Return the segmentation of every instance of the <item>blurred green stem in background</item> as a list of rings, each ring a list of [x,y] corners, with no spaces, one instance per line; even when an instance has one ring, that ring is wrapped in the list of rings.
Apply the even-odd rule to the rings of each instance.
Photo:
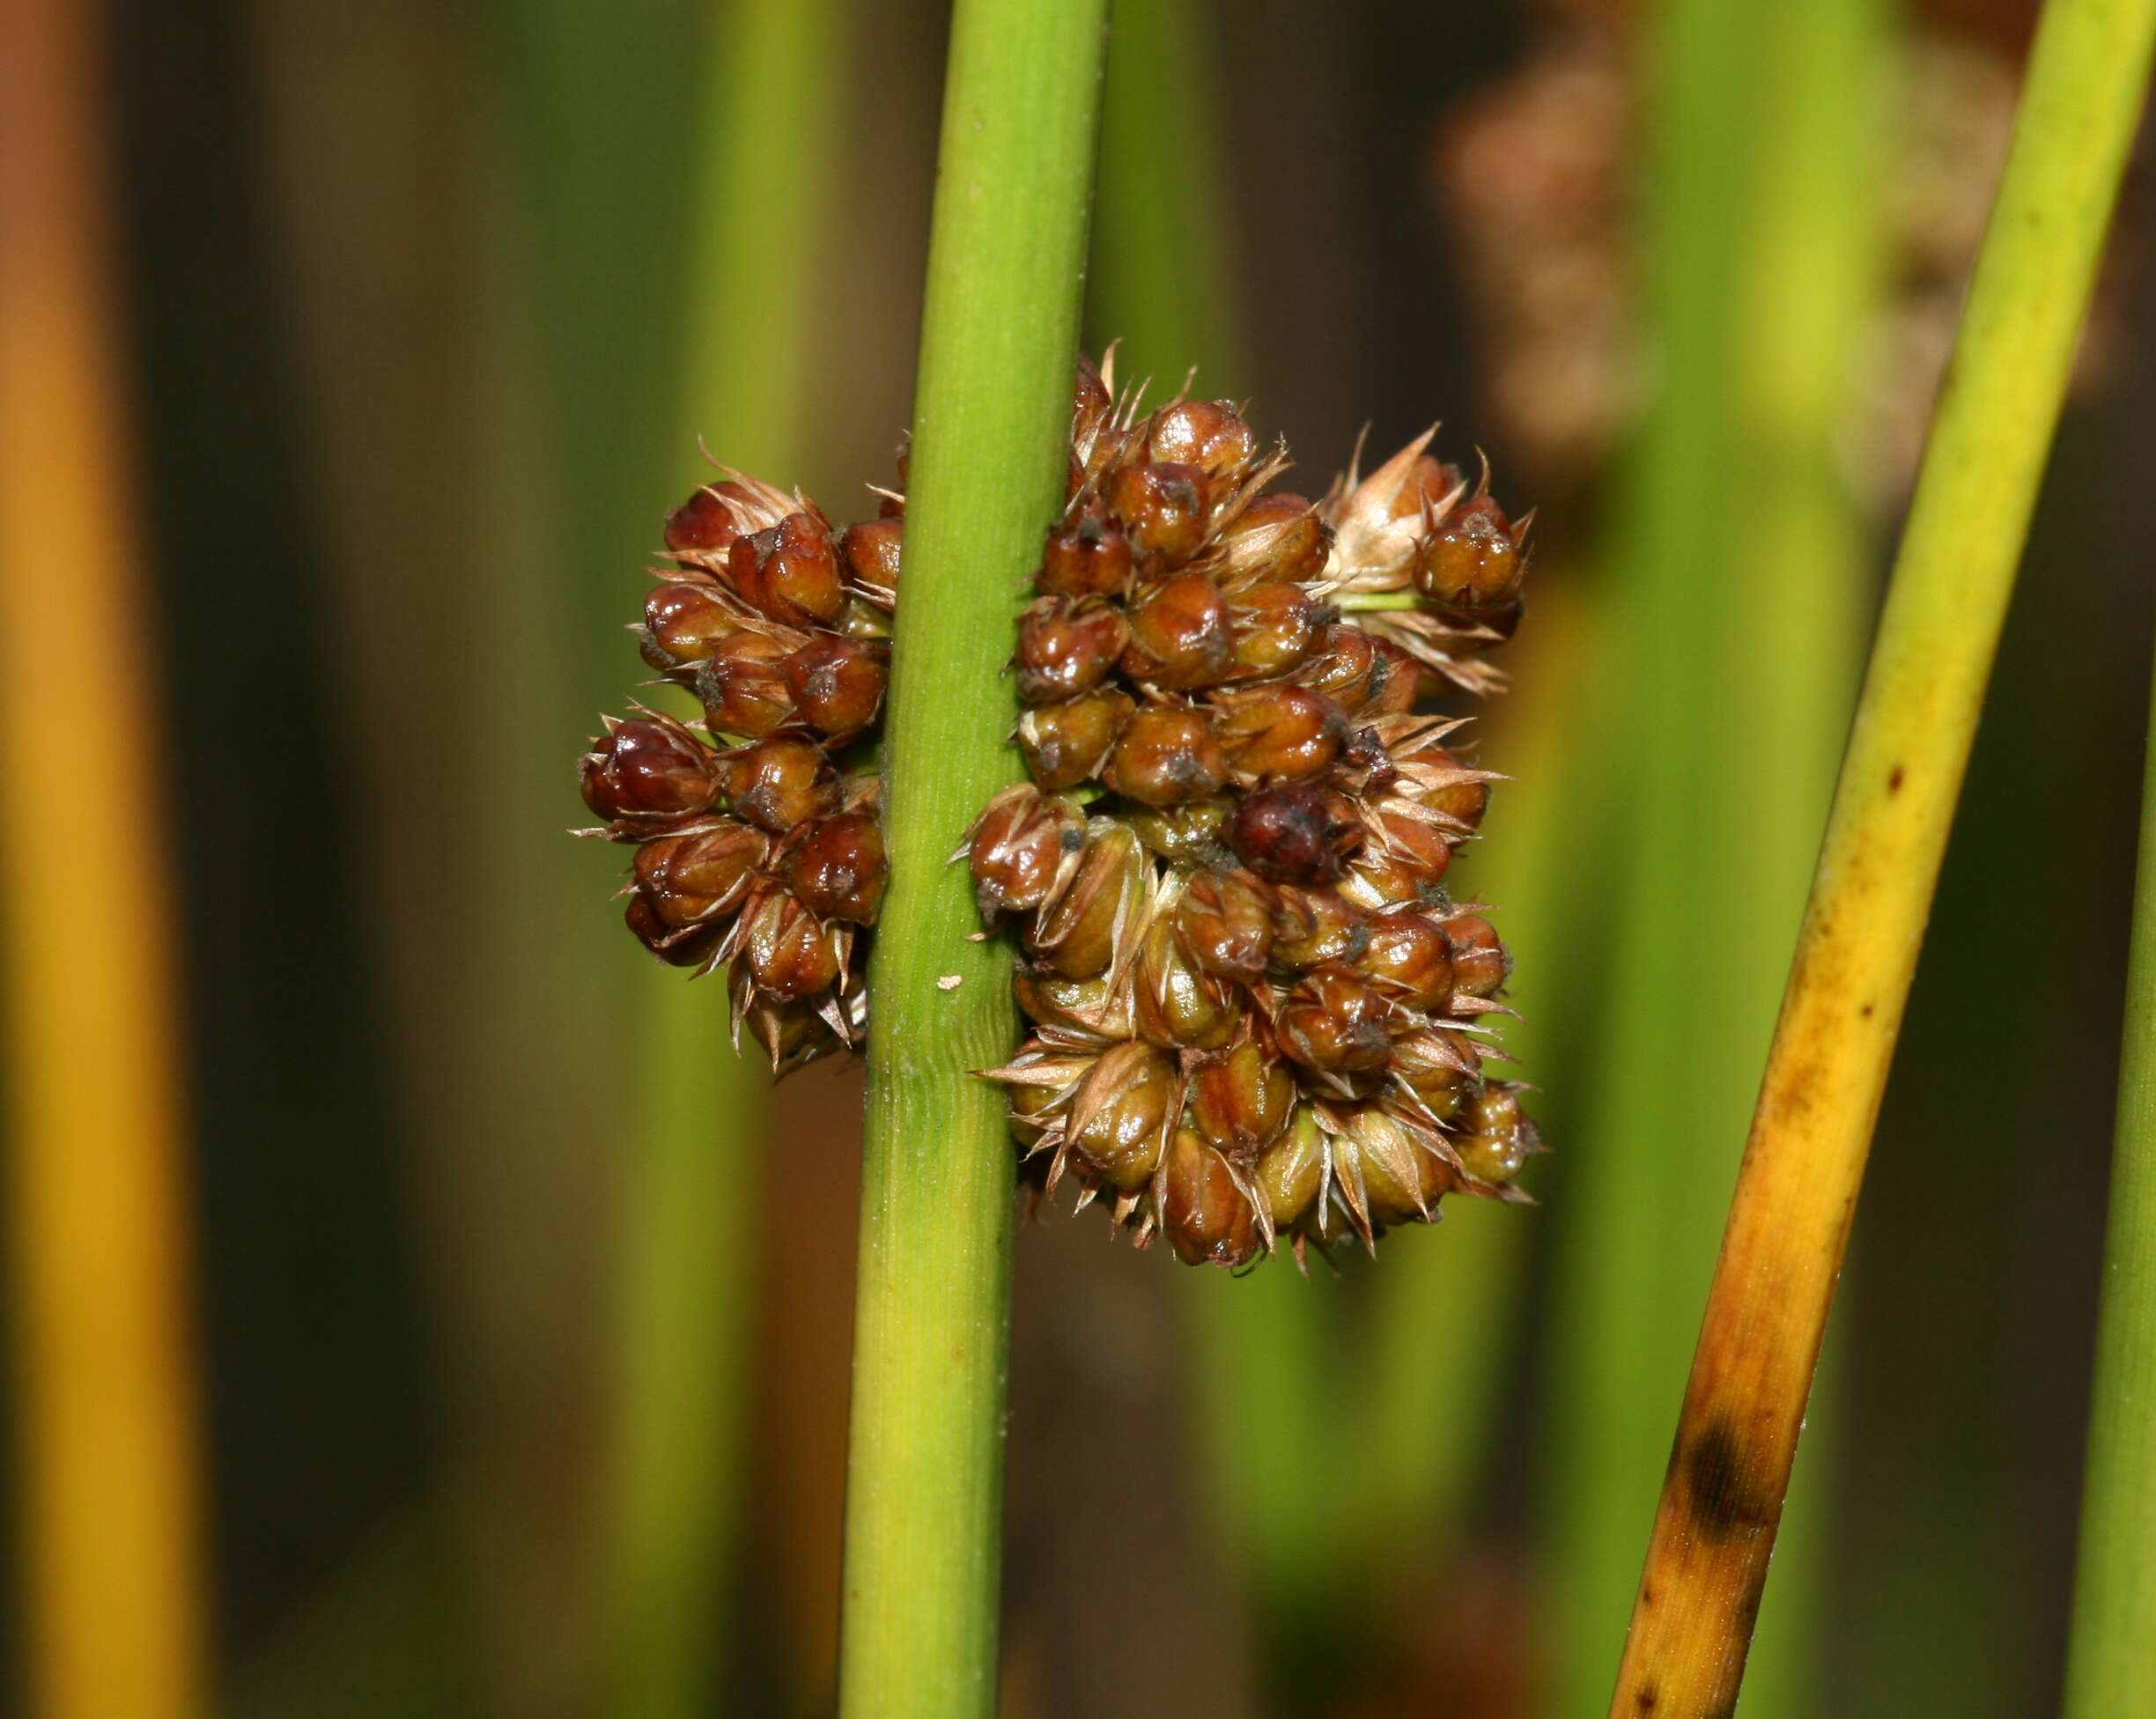
[[[1597,1053],[1580,1072],[1582,1125],[1547,1184],[1561,1237],[1554,1323],[1555,1713],[1599,1711],[1617,1649],[1741,1140],[1845,727],[1870,555],[1835,454],[1879,274],[1875,205],[1885,0],[1826,0],[1762,12],[1712,0],[1665,0],[1648,37],[1643,306],[1659,388],[1614,500],[1615,642],[1602,697],[1625,748],[1609,757],[1621,870]],[[1819,1583],[1799,1504],[1746,1712],[1757,1719],[1807,1709],[1805,1627]]]
[[[712,1711],[727,1651],[755,1328],[756,1229],[741,1220],[755,1206],[760,1177],[765,1073],[757,1052],[738,1057],[727,1045],[727,998],[719,979],[687,986],[678,973],[653,970],[645,981],[640,1135],[630,1164],[623,1248],[622,1366],[616,1432],[615,1568],[609,1628],[610,1711],[620,1719],[682,1719]],[[700,439],[713,458],[792,488],[811,428],[815,279],[831,258],[821,232],[831,200],[838,136],[831,126],[800,122],[829,102],[844,10],[838,0],[797,0],[783,6],[729,0],[705,8],[699,100],[703,136],[683,211],[691,231],[676,459],[684,486],[718,476],[694,455]]]
[[[2107,1715],[2156,1712],[2156,710],[2152,710],[2144,795],[2100,1323],[2065,1704],[2065,1719],[2107,1719]]]
[[[904,573],[886,726],[885,836],[892,872],[874,952],[840,1648],[840,1711],[850,1717],[986,1715],[994,1711],[1015,1155],[1000,1094],[971,1073],[999,1064],[1017,1042],[1006,943],[969,941],[978,923],[966,875],[948,862],[983,803],[1018,773],[1008,661],[1024,580],[1064,498],[1070,406],[1104,49],[1105,0],[958,0],[952,20],[914,411]]]

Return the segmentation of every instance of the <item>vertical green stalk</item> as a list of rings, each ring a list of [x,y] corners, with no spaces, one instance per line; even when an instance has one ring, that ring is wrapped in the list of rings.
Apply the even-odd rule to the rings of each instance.
[[[1016,1037],[1007,948],[968,939],[977,922],[965,877],[946,863],[981,803],[1018,774],[1007,663],[1026,573],[1060,504],[1104,42],[1105,0],[957,0],[952,25],[917,387],[904,575],[886,727],[885,833],[892,874],[875,951],[841,1630],[840,1702],[847,1716],[990,1714],[994,1704],[1014,1160],[1000,1096],[971,1074],[1006,1057]]]
[[[1566,1250],[1558,1265],[1555,1546],[1562,1619],[1555,1710],[1589,1713],[1601,1701],[1687,1357],[1748,1106],[1842,735],[1868,557],[1832,457],[1876,269],[1870,175],[1875,173],[1882,0],[1829,0],[1763,15],[1713,0],[1667,0],[1651,42],[1644,306],[1662,379],[1616,516],[1621,646],[1604,695],[1621,731],[1620,830],[1628,834],[1628,871],[1615,916],[1609,992],[1581,1131],[1549,1184]],[[1757,1715],[1801,1709],[1805,1654],[1793,1653],[1752,1692]],[[1782,1614],[1798,1621],[1814,1585],[1799,1556],[1780,1586]]]
[[[2145,789],[2103,1282],[2078,1562],[2064,1708],[2065,1719],[2103,1719],[2106,1715],[2156,1712],[2156,710],[2152,710]]]
[[[629,1175],[617,1451],[610,1710],[623,1719],[678,1719],[708,1711],[726,1652],[727,1596],[738,1512],[757,1257],[729,1218],[755,1201],[764,1072],[727,1048],[725,991],[715,982],[687,987],[677,974],[653,971],[646,980],[641,1127]],[[713,475],[695,454],[700,439],[714,458],[792,486],[808,438],[815,284],[830,249],[818,240],[833,188],[837,138],[831,128],[798,122],[828,100],[843,8],[834,0],[765,5],[737,1],[707,8],[701,89],[704,135],[694,196],[677,464],[684,486]]]

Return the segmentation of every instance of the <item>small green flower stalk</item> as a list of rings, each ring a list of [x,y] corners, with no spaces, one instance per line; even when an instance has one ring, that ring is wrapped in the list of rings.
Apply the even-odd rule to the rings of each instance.
[[[1013,661],[1023,712],[1015,737],[1032,779],[996,795],[974,827],[968,852],[983,917],[1016,919],[1023,950],[1015,985],[1032,1036],[991,1078],[1011,1089],[1011,1123],[1037,1198],[1074,1182],[1080,1208],[1099,1198],[1141,1246],[1163,1234],[1181,1260],[1242,1268],[1288,1238],[1296,1255],[1433,1217],[1446,1192],[1517,1199],[1513,1179],[1538,1143],[1511,1082],[1485,1072],[1509,960],[1488,918],[1445,889],[1455,851],[1475,833],[1495,778],[1458,749],[1459,719],[1425,712],[1434,699],[1503,684],[1482,657],[1517,624],[1527,533],[1475,479],[1428,454],[1426,433],[1363,478],[1353,470],[1318,501],[1266,489],[1287,465],[1227,403],[1178,397],[1148,415],[1091,365],[1081,365],[1074,402],[1067,509],[1047,535]]]

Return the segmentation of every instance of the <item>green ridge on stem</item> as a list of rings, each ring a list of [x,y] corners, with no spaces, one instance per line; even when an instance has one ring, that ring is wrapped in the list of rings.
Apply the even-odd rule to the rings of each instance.
[[[1017,1040],[1008,947],[970,939],[978,924],[965,874],[947,863],[983,802],[1019,774],[1008,662],[1028,572],[1061,501],[1104,41],[1105,0],[959,0],[953,15],[916,398],[903,578],[886,730],[885,836],[892,872],[874,957],[840,1651],[840,1712],[849,1716],[988,1715],[994,1708],[1014,1158],[1001,1095],[970,1073],[1001,1061]]]

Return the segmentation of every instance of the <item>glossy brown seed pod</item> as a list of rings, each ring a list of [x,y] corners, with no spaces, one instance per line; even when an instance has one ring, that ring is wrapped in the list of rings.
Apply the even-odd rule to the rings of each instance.
[[[1263,1247],[1254,1204],[1239,1186],[1226,1158],[1191,1129],[1178,1130],[1165,1167],[1162,1226],[1176,1255],[1186,1264],[1210,1264],[1234,1270],[1248,1264]]]
[[[1147,451],[1150,460],[1192,466],[1213,480],[1237,480],[1253,462],[1257,448],[1256,435],[1245,420],[1227,402],[1185,399],[1156,412],[1148,427]]]
[[[794,719],[796,706],[786,681],[784,665],[788,653],[785,643],[767,634],[743,631],[721,642],[697,674],[696,688],[712,732],[747,739],[764,739]]]
[[[740,909],[770,854],[772,843],[764,833],[729,818],[686,834],[657,837],[640,845],[634,855],[633,875],[639,892],[647,898],[661,924],[676,929],[725,919]]]
[[[1388,1059],[1396,1009],[1380,992],[1344,966],[1330,964],[1314,970],[1297,983],[1281,1007],[1278,1029],[1281,1044],[1286,1054],[1304,1066],[1325,1075],[1370,1074],[1383,1070]]]
[[[662,673],[688,668],[711,657],[719,646],[741,630],[742,619],[720,595],[717,587],[697,579],[681,579],[661,583],[646,594],[639,642],[645,660]]]
[[[711,956],[724,933],[723,923],[681,927],[667,925],[651,899],[641,892],[631,896],[624,911],[624,920],[630,932],[653,955],[671,964],[682,966],[700,965]]]
[[[880,713],[888,682],[888,647],[879,643],[840,637],[820,637],[786,657],[783,665],[783,680],[799,719],[833,742],[843,742],[869,728]]]
[[[1002,912],[1031,910],[1045,901],[1067,859],[1074,859],[1085,843],[1084,818],[1067,802],[1044,794],[1030,785],[1017,785],[995,795],[975,824],[967,854],[982,918],[992,919]]]
[[[1525,555],[1504,513],[1494,498],[1485,495],[1463,503],[1454,510],[1424,542],[1414,568],[1415,588],[1423,595],[1443,605],[1472,610],[1494,607],[1508,601],[1518,590],[1525,570]]]
[[[1296,1087],[1291,1072],[1254,1040],[1247,1039],[1235,1047],[1202,1061],[1190,1076],[1188,1116],[1192,1126],[1213,1145],[1225,1149],[1247,1153],[1265,1147],[1281,1132],[1296,1106]]]
[[[1306,585],[1323,575],[1332,535],[1308,498],[1282,491],[1257,498],[1221,528],[1217,549],[1222,579],[1233,589],[1262,581]]]
[[[1019,698],[1028,705],[1040,705],[1069,698],[1094,690],[1112,672],[1129,637],[1129,627],[1121,610],[1098,599],[1075,600],[1049,597],[1037,599],[1021,616],[1018,646],[1015,660]]]
[[[1203,872],[1191,876],[1171,909],[1174,932],[1192,961],[1203,971],[1250,983],[1262,977],[1272,953],[1277,891],[1251,874],[1238,870],[1226,873]]]
[[[1020,966],[1014,976],[1014,994],[1027,1018],[1040,1026],[1108,1043],[1130,1039],[1136,1031],[1131,989],[1126,978],[1113,981],[1103,976],[1082,980],[1065,979],[1052,971]]]
[[[1296,683],[1330,697],[1346,714],[1363,719],[1404,711],[1413,705],[1417,673],[1412,662],[1363,630],[1347,622],[1336,622],[1323,629],[1316,646],[1297,668],[1293,677]]]
[[[1262,583],[1238,593],[1231,599],[1229,611],[1234,674],[1237,679],[1265,679],[1295,670],[1312,655],[1335,612],[1297,584]]]
[[[826,524],[805,511],[791,514],[773,527],[737,541],[729,550],[728,578],[742,599],[767,615],[789,624],[831,624],[844,612],[847,598],[836,548]]]
[[[792,1002],[823,992],[837,983],[842,966],[842,946],[835,931],[819,921],[799,900],[783,890],[769,890],[750,905],[744,918],[740,957],[758,990],[777,1002]]]
[[[880,827],[874,816],[853,811],[813,824],[786,857],[786,887],[819,919],[867,926],[875,922],[888,882],[888,864]]]
[[[1215,581],[1204,573],[1189,572],[1175,575],[1148,591],[1129,610],[1129,645],[1122,651],[1119,667],[1126,677],[1169,690],[1189,690],[1217,685],[1229,678],[1235,670],[1235,637],[1227,599]]]
[[[1451,1122],[1480,1087],[1480,1056],[1473,1041],[1454,1029],[1432,1027],[1401,1035],[1393,1040],[1388,1074],[1408,1088],[1432,1121]]]
[[[1145,871],[1142,852],[1130,831],[1104,820],[1096,820],[1066,885],[1037,914],[1023,932],[1025,948],[1045,969],[1066,979],[1091,979],[1107,971],[1119,954],[1120,940],[1134,933]]]
[[[1135,1026],[1142,1037],[1162,1047],[1210,1050],[1227,1045],[1242,1022],[1244,1003],[1237,987],[1200,969],[1184,951],[1169,919],[1161,917],[1147,928],[1141,940],[1132,977]]]
[[[817,745],[798,739],[777,738],[730,752],[721,760],[727,793],[737,815],[761,828],[780,835],[815,818],[828,816],[838,809],[841,788],[836,773]]]
[[[1008,1118],[1011,1133],[1021,1148],[1029,1153],[1039,1146],[1066,1096],[1047,1087],[1019,1086],[1010,1088]]]
[[[668,515],[663,534],[666,549],[674,553],[724,557],[741,533],[727,498],[739,505],[753,502],[751,494],[742,484],[730,480],[699,489]]]
[[[1097,504],[1079,513],[1048,535],[1042,564],[1036,577],[1036,588],[1041,594],[1072,598],[1119,596],[1129,586],[1134,560],[1129,539],[1123,528]]]
[[[1510,972],[1510,960],[1495,928],[1487,919],[1476,914],[1462,914],[1444,921],[1444,928],[1451,942],[1456,996],[1464,999],[1487,999],[1495,995]]]
[[[904,527],[902,518],[884,517],[849,526],[838,539],[838,555],[845,582],[888,601],[895,595],[900,578]]]
[[[1177,462],[1138,461],[1119,467],[1107,482],[1105,499],[1110,512],[1124,527],[1138,560],[1178,563],[1192,557],[1204,542],[1207,509],[1206,476],[1198,468]]]
[[[1533,1132],[1523,1115],[1517,1097],[1510,1090],[1493,1086],[1486,1088],[1467,1103],[1460,1120],[1461,1131],[1452,1141],[1465,1170],[1480,1180],[1498,1184],[1511,1183],[1536,1147]]]
[[[1443,1195],[1455,1184],[1452,1169],[1412,1129],[1393,1116],[1376,1109],[1360,1106],[1349,1115],[1344,1132],[1335,1144],[1336,1164],[1351,1157],[1370,1223],[1379,1227],[1429,1220]]]
[[[1470,778],[1420,791],[1416,794],[1417,801],[1444,817],[1456,833],[1466,834],[1479,829],[1489,804],[1491,784],[1488,779]],[[1425,750],[1420,762],[1436,770],[1468,771],[1469,765],[1457,755],[1439,747]]]
[[[1234,809],[1234,800],[1224,794],[1161,808],[1133,806],[1122,815],[1149,852],[1174,865],[1194,868],[1225,868],[1236,863],[1223,839],[1224,828]]]
[[[1442,1008],[1449,1002],[1454,988],[1451,942],[1443,928],[1423,915],[1410,911],[1388,911],[1368,920],[1369,942],[1353,964],[1357,972],[1381,992],[1407,1008],[1424,1011]]]
[[[1376,833],[1351,860],[1341,888],[1356,904],[1370,910],[1417,904],[1430,899],[1449,869],[1453,850],[1443,829],[1421,818],[1384,812],[1375,818]]]
[[[1296,1225],[1309,1213],[1323,1188],[1327,1156],[1325,1140],[1310,1104],[1296,1104],[1286,1127],[1259,1160],[1256,1179],[1272,1221],[1278,1229]]]
[[[1350,802],[1337,793],[1311,783],[1288,783],[1262,788],[1244,797],[1226,832],[1229,845],[1247,868],[1272,882],[1308,886],[1327,882],[1340,876],[1344,861],[1362,841],[1362,826]]]
[[[1067,1136],[1072,1150],[1091,1173],[1119,1191],[1133,1191],[1150,1182],[1165,1152],[1179,1086],[1175,1063],[1167,1054],[1139,1043],[1114,1044],[1095,1060],[1072,1096]]]
[[[1141,804],[1158,808],[1203,799],[1218,792],[1227,778],[1227,764],[1203,712],[1172,706],[1148,706],[1139,709],[1124,725],[1100,778],[1114,791]]]
[[[1131,697],[1119,689],[1107,686],[1063,703],[1024,712],[1015,736],[1036,785],[1046,792],[1056,792],[1078,786],[1098,775],[1136,705]]]
[[[710,810],[720,793],[721,771],[716,755],[690,731],[671,718],[654,716],[648,719],[610,719],[608,733],[595,739],[580,762],[580,786],[586,803],[594,815],[618,826],[623,832],[654,831]]]
[[[1233,780],[1248,786],[1263,781],[1296,782],[1318,775],[1338,758],[1349,729],[1337,707],[1321,695],[1296,686],[1276,686],[1224,698],[1215,705],[1215,733],[1221,744]]]
[[[1366,917],[1334,890],[1287,886],[1276,891],[1274,919],[1274,937],[1271,953],[1273,966],[1289,974],[1305,971],[1327,963],[1352,963],[1360,955],[1369,938]]]

